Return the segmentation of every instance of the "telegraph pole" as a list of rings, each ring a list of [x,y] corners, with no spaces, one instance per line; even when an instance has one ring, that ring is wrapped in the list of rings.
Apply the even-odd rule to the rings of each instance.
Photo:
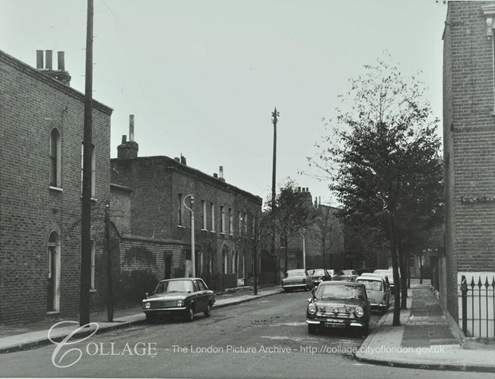
[[[113,265],[112,260],[112,254],[110,244],[110,205],[106,203],[105,212],[105,240],[107,255],[107,322],[113,322],[114,312],[114,305],[113,282],[112,269]]]
[[[280,261],[278,255],[274,252],[276,252],[276,157],[277,135],[277,125],[279,113],[276,108],[272,114],[272,121],[274,128],[273,151],[272,179],[272,211],[273,219],[272,242],[272,253],[277,256],[277,271],[276,275],[278,280],[279,272],[279,263]]]
[[[92,181],[92,157],[93,153],[92,136],[92,69],[93,59],[92,55],[93,51],[93,21],[94,7],[93,0],[88,0],[87,23],[86,50],[86,71],[85,94],[84,119],[83,166],[82,212],[81,241],[81,267],[80,290],[80,313],[79,326],[88,325],[90,321],[90,296],[91,274],[91,203]]]

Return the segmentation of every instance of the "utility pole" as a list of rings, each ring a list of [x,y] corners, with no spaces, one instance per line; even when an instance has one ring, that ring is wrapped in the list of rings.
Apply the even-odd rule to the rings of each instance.
[[[87,23],[86,50],[86,71],[85,94],[84,117],[83,167],[82,212],[81,241],[81,267],[80,290],[80,314],[79,325],[82,326],[89,324],[90,320],[90,296],[91,274],[91,203],[92,181],[92,157],[93,153],[92,136],[92,81],[93,23],[94,7],[93,0],[88,0]]]
[[[276,108],[272,114],[272,121],[274,128],[273,151],[272,179],[272,213],[273,219],[272,242],[272,253],[278,257],[278,254],[276,254],[276,156],[277,134],[277,125],[279,113]],[[277,280],[279,275],[279,268],[277,263]],[[278,264],[280,261],[278,258],[277,260]]]
[[[107,255],[107,322],[113,322],[114,310],[113,280],[112,273],[112,254],[110,246],[110,205],[106,203],[105,212],[105,240]]]

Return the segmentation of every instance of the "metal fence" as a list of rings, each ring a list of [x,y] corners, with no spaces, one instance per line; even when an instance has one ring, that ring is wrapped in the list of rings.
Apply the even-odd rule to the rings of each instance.
[[[495,339],[495,276],[482,278],[481,275],[473,275],[467,278],[463,274],[459,286],[459,293],[461,306],[460,309],[459,322],[462,327],[463,332],[465,336]]]

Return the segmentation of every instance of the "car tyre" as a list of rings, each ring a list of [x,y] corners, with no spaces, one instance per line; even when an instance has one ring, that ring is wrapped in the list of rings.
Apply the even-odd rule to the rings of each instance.
[[[308,324],[308,334],[312,334],[310,335],[316,334],[316,325],[310,324]]]
[[[194,319],[194,310],[192,306],[191,306],[187,308],[185,314],[185,321],[188,322],[192,322]]]
[[[157,314],[155,313],[146,313],[146,318],[147,322],[153,323],[156,322],[157,318]]]
[[[211,306],[212,305],[208,304],[206,310],[204,311],[204,315],[206,318],[211,316]]]
[[[363,327],[362,330],[362,334],[367,335],[369,332],[369,324],[370,320],[368,319],[366,323]]]

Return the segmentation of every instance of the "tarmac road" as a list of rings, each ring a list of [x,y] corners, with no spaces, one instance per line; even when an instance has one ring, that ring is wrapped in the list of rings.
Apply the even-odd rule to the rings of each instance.
[[[0,377],[92,377],[234,378],[378,378],[385,377],[416,378],[421,375],[426,375],[430,378],[485,378],[492,374],[414,370],[363,364],[352,360],[352,354],[363,342],[363,336],[337,331],[326,332],[309,336],[305,322],[305,309],[309,292],[296,292],[275,295],[239,305],[214,310],[210,319],[200,315],[191,323],[174,320],[167,320],[149,325],[142,325],[92,336],[63,345],[51,345],[28,351],[0,355]],[[371,326],[372,329],[380,316],[373,315]]]

